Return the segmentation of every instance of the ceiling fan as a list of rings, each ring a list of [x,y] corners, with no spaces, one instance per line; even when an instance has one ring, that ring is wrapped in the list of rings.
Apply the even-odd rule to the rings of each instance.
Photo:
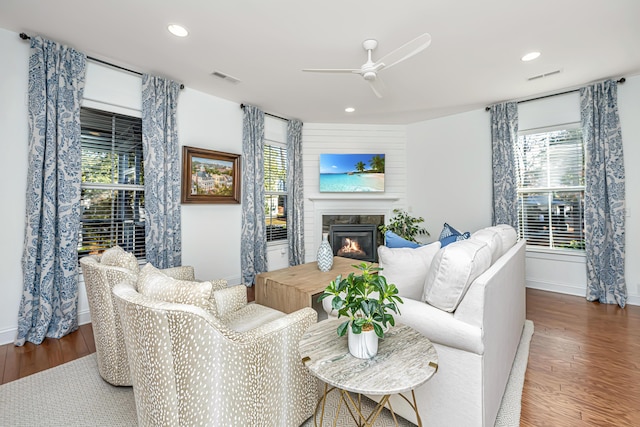
[[[427,48],[431,42],[431,37],[428,33],[424,33],[396,49],[374,62],[372,59],[372,51],[376,49],[378,42],[374,39],[368,39],[363,42],[363,48],[367,51],[368,59],[359,69],[304,69],[301,71],[310,72],[335,73],[347,73],[360,74],[368,83],[377,97],[382,98],[384,86],[377,73],[384,69],[388,69],[397,64],[413,56]]]

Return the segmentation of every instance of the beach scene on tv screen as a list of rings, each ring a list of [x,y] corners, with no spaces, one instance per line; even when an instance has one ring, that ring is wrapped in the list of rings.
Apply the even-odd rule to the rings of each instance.
[[[320,192],[384,192],[385,154],[320,154]]]

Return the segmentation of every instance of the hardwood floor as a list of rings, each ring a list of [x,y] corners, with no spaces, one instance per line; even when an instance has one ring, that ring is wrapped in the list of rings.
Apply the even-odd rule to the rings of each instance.
[[[640,426],[640,306],[627,306],[624,310],[614,306],[587,302],[584,298],[527,289],[527,318],[535,323],[523,393],[521,426],[555,426]],[[95,352],[91,325],[83,325],[75,332],[61,339],[47,339],[39,346],[28,343],[22,347],[16,347],[11,344],[0,346],[0,385]],[[248,299],[253,301],[253,288],[248,288]]]
[[[583,298],[528,289],[527,294],[527,318],[533,321],[535,329],[531,344],[529,361],[525,379],[521,420],[521,426],[640,426],[640,306],[631,306],[621,309],[615,305],[604,305],[588,302]]]

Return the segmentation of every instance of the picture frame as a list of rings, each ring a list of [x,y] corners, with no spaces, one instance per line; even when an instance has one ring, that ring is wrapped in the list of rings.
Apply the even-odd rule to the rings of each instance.
[[[239,204],[241,195],[241,184],[240,163],[241,155],[187,146],[183,146],[182,157],[182,169],[181,202],[185,204]]]

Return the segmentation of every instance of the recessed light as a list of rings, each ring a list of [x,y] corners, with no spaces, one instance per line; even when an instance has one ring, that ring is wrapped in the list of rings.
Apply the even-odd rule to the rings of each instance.
[[[346,109],[345,107],[345,112],[350,113],[354,112],[355,110],[355,108],[351,107],[347,107]]]
[[[178,37],[185,37],[188,35],[188,31],[183,27],[177,24],[171,24],[168,26],[168,30],[173,34]]]
[[[540,56],[540,52],[535,51],[533,52],[528,53],[521,58],[521,60],[525,62],[534,60]]]

